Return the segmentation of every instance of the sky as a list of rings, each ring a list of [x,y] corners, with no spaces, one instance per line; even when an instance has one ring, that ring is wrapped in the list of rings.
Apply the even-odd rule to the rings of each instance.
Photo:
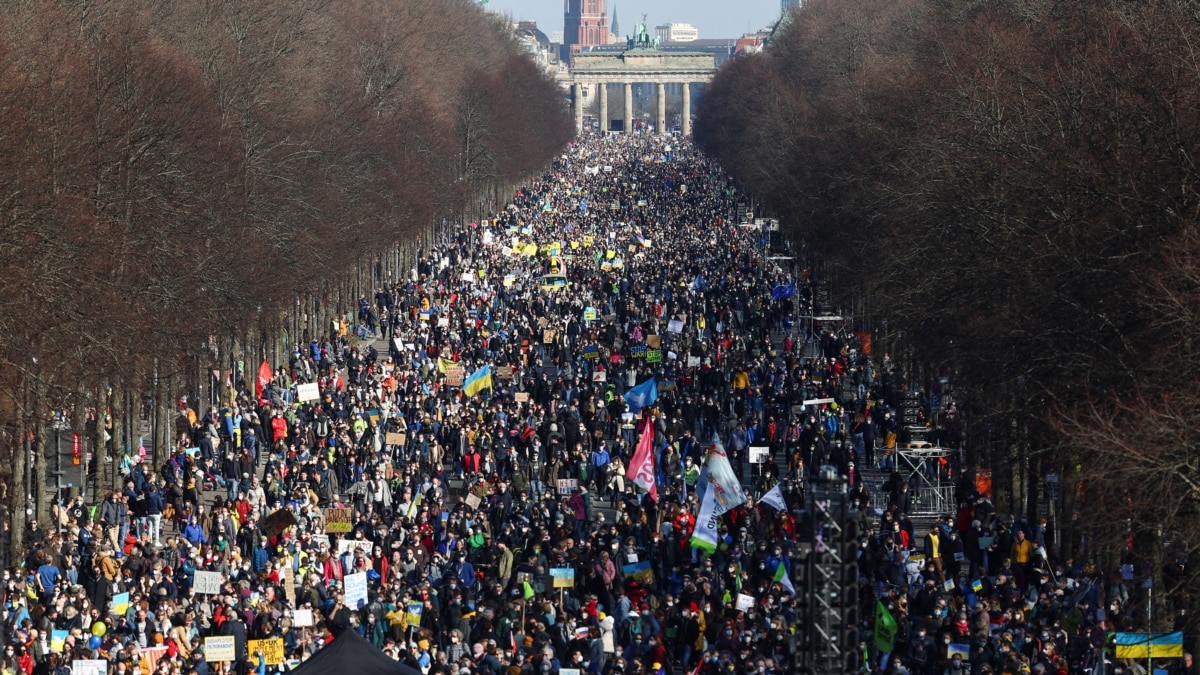
[[[701,38],[736,38],[743,34],[765,28],[776,20],[780,13],[780,0],[607,0],[607,11],[610,21],[615,7],[622,37],[632,35],[643,14],[647,14],[647,19],[652,35],[654,26],[666,23],[690,23],[698,29]],[[548,35],[563,28],[563,0],[488,0],[487,8],[497,13],[510,14],[514,21],[527,20],[536,21],[539,29]]]

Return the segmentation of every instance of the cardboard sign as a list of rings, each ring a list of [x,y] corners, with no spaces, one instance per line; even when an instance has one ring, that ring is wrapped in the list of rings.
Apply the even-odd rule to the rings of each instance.
[[[473,493],[468,493],[464,499],[464,501],[469,508],[473,510],[478,508],[481,503],[481,498],[477,495]]]
[[[556,332],[552,330],[545,330],[543,334],[543,344],[552,344],[555,342]]]
[[[295,601],[295,573],[290,566],[284,566],[283,573],[283,586],[286,599],[294,604]]]
[[[236,660],[235,641],[234,636],[216,636],[205,638],[203,647],[204,653],[204,659],[209,662],[231,662]]]
[[[530,395],[528,392],[516,392],[514,395],[514,401],[518,403],[524,403],[529,401]]]
[[[349,508],[327,508],[324,512],[326,521],[325,528],[325,533],[345,533],[352,531],[352,522],[353,510]]]
[[[319,400],[320,396],[319,386],[316,382],[297,385],[297,400],[302,403]]]
[[[769,456],[769,446],[749,446],[749,462],[752,464],[763,464],[767,463]]]
[[[310,627],[314,625],[313,609],[296,609],[293,613],[293,626],[299,628],[306,627]]]
[[[511,366],[499,366],[494,369],[494,374],[498,379],[507,380],[513,379],[514,373],[514,368]]]
[[[647,335],[645,339],[646,345],[649,349],[657,349],[661,348],[661,336],[656,334],[650,334],[652,335]]]
[[[249,652],[252,658],[252,663],[257,663],[257,661],[253,656],[256,652],[263,654],[265,665],[281,665],[284,661],[284,642],[282,638],[273,638],[275,639],[257,640],[249,640],[247,644]]]
[[[344,575],[343,579],[345,588],[344,593],[344,599],[347,606],[354,609],[358,609],[367,603],[367,576],[365,572]]]
[[[220,593],[224,578],[222,574],[218,572],[208,571],[195,571],[192,589],[198,594],[202,594],[215,595]]]
[[[573,588],[575,585],[575,571],[573,567],[565,567],[563,568],[550,568],[549,571],[553,581],[552,588]]]
[[[277,536],[288,528],[298,524],[294,514],[289,509],[281,508],[273,512],[263,520],[262,526],[267,535],[272,537]]]
[[[447,385],[453,387],[461,387],[465,379],[465,369],[461,366],[454,366],[446,368],[446,375]]]
[[[406,443],[406,434],[399,432],[387,432],[385,435],[385,442],[387,445],[400,446],[404,446]]]
[[[751,596],[740,593],[737,596],[735,608],[739,611],[749,611],[754,607],[755,599]]]

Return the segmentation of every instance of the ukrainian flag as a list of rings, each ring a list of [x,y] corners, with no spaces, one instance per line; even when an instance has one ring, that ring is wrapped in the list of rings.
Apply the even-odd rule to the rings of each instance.
[[[474,396],[484,389],[492,389],[493,387],[491,370],[490,365],[485,365],[474,372],[464,381],[463,388],[463,392],[469,397]]]
[[[1183,632],[1157,634],[1147,633],[1115,633],[1115,655],[1117,659],[1178,658],[1183,658]]]
[[[453,367],[459,365],[452,360],[439,356],[438,361],[438,370],[441,374],[445,374],[448,368]]]

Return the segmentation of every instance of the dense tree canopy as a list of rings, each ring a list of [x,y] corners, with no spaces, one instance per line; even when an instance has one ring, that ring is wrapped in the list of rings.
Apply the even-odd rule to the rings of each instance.
[[[476,213],[482,198],[501,194],[551,159],[572,135],[560,90],[521,51],[508,25],[470,0],[210,0],[9,0],[0,4],[0,262],[6,282],[0,292],[0,455],[13,459],[17,498],[44,510],[47,501],[28,494],[45,486],[45,462],[38,461],[32,489],[26,482],[27,454],[13,451],[16,439],[42,447],[51,411],[68,411],[72,427],[83,432],[86,418],[97,424],[96,448],[130,449],[121,439],[121,418],[144,393],[160,412],[182,392],[194,392],[211,370],[265,354],[265,346],[286,326],[294,342],[330,300],[328,291],[369,259],[425,235],[436,219]],[[244,346],[257,331],[256,354]],[[223,347],[242,339],[240,353]]]
[[[737,180],[778,212],[789,231],[839,268],[837,289],[863,299],[888,324],[933,372],[953,369],[970,390],[973,463],[994,468],[1009,508],[1033,511],[1041,472],[1055,469],[1068,478],[1067,504],[1078,518],[1067,527],[1066,553],[1157,560],[1159,544],[1143,542],[1142,534],[1160,532],[1176,549],[1195,555],[1200,539],[1194,436],[1200,420],[1200,363],[1193,336],[1200,325],[1200,285],[1196,281],[1197,235],[1200,72],[1195,68],[1200,22],[1193,3],[1182,0],[1074,2],[1063,1],[943,2],[936,0],[809,0],[762,54],[737,59],[719,73],[697,113],[695,137]]]
[[[8,281],[0,297],[0,360],[19,366],[38,356],[72,355],[52,360],[65,382],[128,375],[151,360],[247,327],[247,313],[287,300],[349,265],[365,251],[382,249],[425,229],[434,218],[460,213],[482,189],[515,182],[551,157],[569,138],[570,128],[555,86],[522,54],[504,24],[467,0],[424,2],[281,0],[184,3],[162,0],[21,1],[0,3],[0,224],[4,228],[0,264]]]

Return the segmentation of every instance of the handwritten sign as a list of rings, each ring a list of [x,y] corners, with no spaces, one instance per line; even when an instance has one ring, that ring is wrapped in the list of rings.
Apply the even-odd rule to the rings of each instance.
[[[346,604],[352,608],[357,609],[366,604],[367,600],[367,577],[366,572],[345,575],[343,580],[345,588],[344,596]]]
[[[282,638],[273,638],[275,639],[255,640],[248,641],[248,650],[251,655],[258,653],[262,654],[266,665],[281,665],[284,661],[284,642]]]
[[[344,533],[352,531],[352,509],[348,508],[327,508],[324,513],[326,522],[325,529],[326,533]]]
[[[768,460],[770,451],[769,446],[749,446],[749,462],[752,464],[765,464]]]
[[[297,400],[300,402],[306,402],[315,401],[320,399],[320,392],[318,383],[307,383],[297,385]]]
[[[406,434],[398,432],[387,432],[385,435],[385,442],[387,445],[398,446],[404,446],[406,443]]]
[[[651,349],[646,351],[645,358],[647,363],[661,363],[663,356],[661,349]]]
[[[497,366],[494,371],[497,378],[504,380],[509,380],[513,379],[514,373],[514,368],[511,366]]]
[[[468,493],[464,499],[464,501],[469,508],[473,510],[478,508],[481,502],[481,498],[477,495],[473,493]]]
[[[465,369],[460,366],[454,366],[446,368],[446,373],[447,385],[453,387],[462,387],[465,377]]]
[[[578,483],[577,479],[558,479],[557,484],[557,490],[560,495],[570,495],[577,487]]]
[[[205,638],[203,647],[205,660],[209,662],[231,662],[236,660],[235,640],[234,636],[216,636]]]
[[[220,593],[224,578],[221,573],[212,571],[196,571],[194,574],[194,579],[192,587],[196,594],[200,594],[215,595]]]
[[[515,392],[514,395],[514,401],[517,403],[521,403],[528,402],[530,398],[530,394],[527,392]]]

